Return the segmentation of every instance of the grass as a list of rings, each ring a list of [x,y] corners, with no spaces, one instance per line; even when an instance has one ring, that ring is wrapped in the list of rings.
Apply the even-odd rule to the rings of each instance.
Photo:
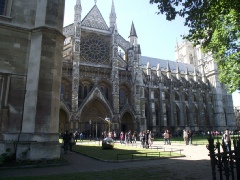
[[[79,153],[98,159],[110,161],[122,160],[141,159],[151,158],[168,157],[173,157],[180,156],[179,151],[177,152],[165,152],[157,150],[151,149],[146,149],[132,146],[128,146],[117,144],[114,145],[114,149],[102,149],[102,147],[97,144],[92,143],[90,144],[85,144],[85,143],[81,145],[77,145],[73,146],[73,150]]]
[[[170,171],[164,164],[162,165],[150,166],[140,167],[113,169],[114,170],[96,171],[87,172],[73,173],[68,174],[41,176],[21,177],[3,178],[9,180],[13,179],[36,180],[40,179],[49,180],[55,179],[62,180],[76,179],[87,180],[91,180],[100,179],[98,180],[112,179],[116,180],[121,179],[129,179],[133,180],[135,179],[139,180],[152,179],[161,179],[166,180],[173,179],[178,180],[182,179],[177,172]],[[101,143],[92,141],[93,142],[85,141],[79,145],[73,146],[73,150],[91,157],[108,160],[116,160],[118,154],[128,154],[121,156],[121,160],[127,160],[132,158],[129,153],[136,153],[136,156],[134,156],[134,159],[145,158],[142,154],[138,153],[148,153],[148,156],[152,158],[159,158],[159,152],[161,153],[161,157],[169,157],[169,152],[163,152],[158,150],[145,149],[134,146],[131,146],[116,144],[113,150],[103,150],[101,147]],[[197,179],[197,178],[185,176],[184,179],[191,180]],[[180,154],[174,152],[171,156],[177,156]],[[62,140],[59,141],[62,143]]]

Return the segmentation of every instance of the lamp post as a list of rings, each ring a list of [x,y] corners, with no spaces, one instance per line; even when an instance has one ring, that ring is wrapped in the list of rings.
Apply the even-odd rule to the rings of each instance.
[[[107,121],[109,125],[109,129],[108,131],[110,134],[110,127],[111,121],[110,123],[110,118],[106,117],[105,120],[106,121]]]
[[[108,130],[109,133],[110,131],[110,126],[111,124],[110,119],[111,118],[107,117],[104,119],[100,117],[99,118],[107,122],[109,127]]]

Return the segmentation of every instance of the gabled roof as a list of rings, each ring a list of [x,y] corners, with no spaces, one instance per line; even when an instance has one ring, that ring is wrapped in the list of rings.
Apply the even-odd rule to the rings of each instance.
[[[89,12],[84,18],[82,21],[82,26],[85,27],[93,28],[103,30],[109,31],[109,28],[106,23],[104,19],[97,6],[95,4],[92,9]]]

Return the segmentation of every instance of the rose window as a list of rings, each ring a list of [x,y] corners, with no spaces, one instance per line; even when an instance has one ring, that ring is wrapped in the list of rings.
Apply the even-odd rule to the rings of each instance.
[[[109,43],[107,43],[104,39],[97,36],[89,36],[86,38],[82,38],[81,43],[81,56],[87,61],[94,63],[103,63],[108,60],[109,60],[109,51],[110,53],[109,47],[110,49]]]

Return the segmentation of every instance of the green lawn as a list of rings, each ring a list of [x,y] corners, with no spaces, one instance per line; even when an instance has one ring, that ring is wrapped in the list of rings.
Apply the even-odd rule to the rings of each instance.
[[[179,151],[175,152],[164,152],[163,149],[159,150],[153,149],[147,149],[141,148],[134,146],[127,146],[119,144],[115,144],[113,149],[102,149],[101,145],[92,143],[90,144],[82,143],[84,144],[73,146],[73,150],[77,152],[97,159],[104,160],[112,161],[121,160],[142,159],[151,158],[172,157],[181,156]]]

